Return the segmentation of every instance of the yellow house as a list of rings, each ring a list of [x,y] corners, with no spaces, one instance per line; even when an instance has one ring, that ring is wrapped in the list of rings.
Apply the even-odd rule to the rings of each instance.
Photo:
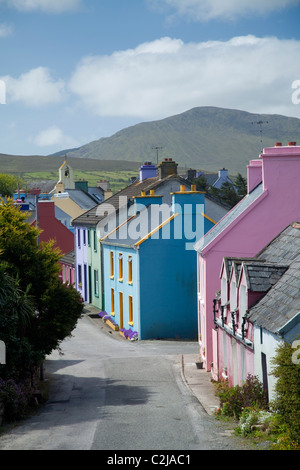
[[[69,215],[72,220],[78,217],[95,206],[98,202],[87,192],[76,188],[76,184],[74,180],[74,175],[73,170],[69,163],[66,159],[59,169],[59,179],[55,186],[51,192],[51,200],[54,201],[56,207],[57,207]]]

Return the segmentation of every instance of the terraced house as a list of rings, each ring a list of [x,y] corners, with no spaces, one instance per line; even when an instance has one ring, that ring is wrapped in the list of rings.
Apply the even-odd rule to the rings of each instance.
[[[125,221],[134,214],[134,198],[139,197],[142,193],[149,197],[152,190],[161,197],[161,203],[171,206],[172,202],[172,193],[180,191],[180,187],[184,185],[188,192],[191,188],[191,184],[183,177],[177,173],[177,163],[170,159],[166,159],[157,167],[148,162],[141,166],[139,176],[136,181],[95,207],[72,221],[75,228],[75,253],[76,279],[76,286],[83,296],[84,301],[93,305],[101,310],[112,311],[111,304],[111,291],[105,294],[103,272],[110,269],[111,262],[109,257],[104,259],[102,239],[114,231]],[[227,213],[228,208],[209,196],[205,194],[205,207],[206,215],[213,221],[219,220]],[[124,276],[128,279],[127,270],[131,269],[132,276],[136,271],[133,257],[131,267],[125,254],[121,260],[116,254],[113,263],[123,263]],[[125,301],[129,311],[129,302]],[[162,269],[163,264],[156,268]]]

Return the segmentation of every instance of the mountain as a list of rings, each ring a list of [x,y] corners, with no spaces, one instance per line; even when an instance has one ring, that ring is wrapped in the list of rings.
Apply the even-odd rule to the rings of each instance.
[[[300,141],[300,119],[278,115],[256,114],[238,110],[213,107],[197,107],[183,113],[157,121],[141,123],[124,129],[109,137],[100,139],[87,144],[78,149],[62,152],[67,153],[68,157],[103,160],[132,161],[140,162],[149,161],[155,162],[164,158],[173,158],[181,167],[201,169],[209,171],[215,171],[225,166],[233,174],[239,172],[245,174],[247,165],[251,159],[256,159],[261,151],[261,136],[264,147],[273,146],[275,142],[282,142],[284,146],[289,141]]]

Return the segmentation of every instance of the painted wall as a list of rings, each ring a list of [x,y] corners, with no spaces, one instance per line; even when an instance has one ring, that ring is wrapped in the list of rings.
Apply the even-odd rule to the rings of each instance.
[[[76,280],[76,289],[80,292],[84,302],[88,302],[88,261],[87,248],[86,227],[75,226],[75,258]]]
[[[72,232],[55,217],[55,207],[53,202],[49,201],[38,201],[38,212],[39,210],[38,221],[39,227],[42,231],[39,237],[41,242],[46,242],[51,240],[55,240],[55,247],[59,248],[63,254],[68,253],[74,249],[74,236]]]
[[[103,290],[102,283],[101,256],[101,246],[99,240],[99,232],[96,228],[92,227],[87,227],[86,232],[87,255],[88,277],[88,302],[92,305],[100,309],[104,308]]]
[[[213,359],[212,332],[213,324],[213,300],[219,287],[219,274],[224,256],[253,257],[290,223],[295,220],[300,220],[300,207],[298,202],[300,198],[300,187],[298,179],[300,172],[300,147],[292,146],[288,147],[274,147],[265,149],[261,157],[262,163],[261,168],[264,193],[233,222],[225,228],[219,237],[198,255],[198,268],[199,274],[203,272],[205,288],[199,297],[200,303],[199,322],[201,323],[202,339],[201,350],[205,349],[207,370],[210,370],[210,364]],[[205,342],[203,345],[203,337],[205,337]]]
[[[138,254],[137,250],[128,247],[103,244],[102,247],[103,251],[104,281],[105,305],[105,310],[108,314],[113,316],[114,320],[121,328],[130,329],[133,331],[139,331],[138,312],[138,302],[139,298],[138,281]],[[133,317],[131,323],[129,320],[129,306],[130,296],[132,299],[132,311]],[[131,257],[132,269],[131,267],[132,277],[132,281],[130,281],[129,274],[129,257]],[[122,277],[120,277],[119,264],[119,260],[120,254],[122,257]],[[111,274],[111,256],[113,256],[113,271]],[[123,309],[119,303],[123,301]],[[113,294],[113,303],[112,301]]]

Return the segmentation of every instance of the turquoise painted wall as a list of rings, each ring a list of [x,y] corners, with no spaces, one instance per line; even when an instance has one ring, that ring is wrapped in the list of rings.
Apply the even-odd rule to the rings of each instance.
[[[137,253],[135,249],[125,247],[103,244],[104,285],[105,305],[105,311],[109,314],[113,316],[115,322],[121,327],[134,331],[138,331],[138,318],[137,314],[138,308],[138,294],[137,257]],[[121,281],[119,275],[119,257],[121,254],[123,258],[123,276]],[[129,325],[129,298],[132,297],[132,323]],[[123,326],[121,322],[120,293],[123,293]],[[132,282],[129,282],[129,257],[131,257],[132,267]],[[113,278],[111,275],[110,269],[111,251],[113,254]],[[114,311],[112,311],[112,296],[111,288],[114,292]]]

